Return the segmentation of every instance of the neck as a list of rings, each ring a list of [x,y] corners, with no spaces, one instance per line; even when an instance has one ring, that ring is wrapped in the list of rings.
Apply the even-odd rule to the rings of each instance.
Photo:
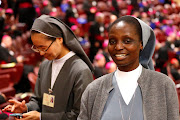
[[[137,65],[129,67],[125,66],[118,66],[118,69],[121,71],[127,72],[131,71],[135,69],[140,65],[138,63]]]
[[[59,59],[61,58],[70,52],[70,51],[67,47],[63,47],[63,49],[61,50],[63,50],[61,55],[56,58]]]

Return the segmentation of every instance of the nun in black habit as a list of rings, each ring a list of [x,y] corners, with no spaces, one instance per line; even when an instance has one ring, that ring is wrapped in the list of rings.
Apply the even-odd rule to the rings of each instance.
[[[17,112],[24,113],[22,119],[27,120],[31,119],[36,120],[76,120],[80,110],[80,102],[81,96],[86,87],[93,79],[92,73],[93,69],[92,65],[79,43],[78,40],[74,34],[69,28],[68,26],[58,19],[47,15],[42,15],[34,21],[31,31],[31,37],[33,44],[32,48],[35,52],[39,52],[39,54],[44,56],[47,60],[42,63],[39,70],[38,77],[35,88],[35,95],[31,97],[29,103],[25,104],[25,102],[20,102],[12,100],[10,102],[14,104],[7,106],[4,110],[13,112]]]

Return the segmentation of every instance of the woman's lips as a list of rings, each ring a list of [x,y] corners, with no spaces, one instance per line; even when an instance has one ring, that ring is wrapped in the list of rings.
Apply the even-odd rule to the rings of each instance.
[[[127,56],[127,54],[116,54],[115,56],[117,60],[122,60],[126,58]]]

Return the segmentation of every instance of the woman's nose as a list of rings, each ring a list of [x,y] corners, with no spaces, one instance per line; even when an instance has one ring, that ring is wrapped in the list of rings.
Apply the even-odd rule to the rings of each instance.
[[[122,42],[118,42],[115,47],[116,50],[120,50],[124,48],[123,43]]]

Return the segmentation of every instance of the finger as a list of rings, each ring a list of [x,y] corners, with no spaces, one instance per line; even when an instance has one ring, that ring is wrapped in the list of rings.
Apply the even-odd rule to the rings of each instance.
[[[12,107],[12,105],[10,105],[6,106],[3,110],[2,108],[2,111],[10,111]]]
[[[23,118],[25,118],[29,116],[30,116],[29,113],[30,112],[22,114],[23,116]]]
[[[24,99],[22,102],[22,106],[25,106],[25,102],[26,103]]]
[[[19,103],[18,102],[18,101],[11,99],[8,101],[13,104]]]
[[[12,112],[14,112],[15,108],[15,105],[13,105],[11,111]]]

